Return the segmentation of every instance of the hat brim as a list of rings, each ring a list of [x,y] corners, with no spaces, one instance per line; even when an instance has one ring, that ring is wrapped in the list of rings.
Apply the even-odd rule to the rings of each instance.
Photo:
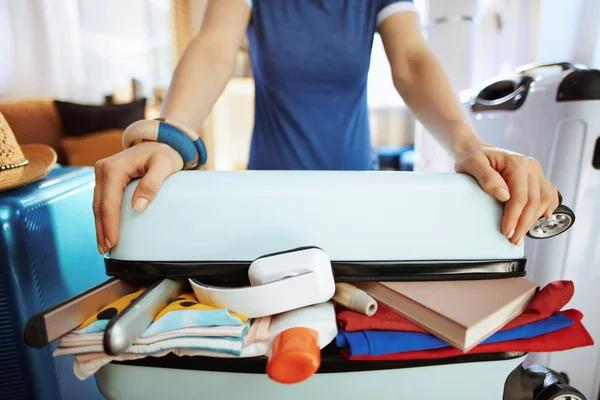
[[[41,144],[27,144],[20,147],[26,159],[29,161],[27,165],[3,171],[0,171],[0,192],[24,186],[31,183],[39,180],[46,176],[57,162],[57,155],[53,148],[49,146]]]

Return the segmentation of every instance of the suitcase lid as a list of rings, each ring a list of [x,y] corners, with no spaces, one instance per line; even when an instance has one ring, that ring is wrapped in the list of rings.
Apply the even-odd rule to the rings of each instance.
[[[218,261],[229,262],[249,262],[262,255],[304,246],[317,246],[324,250],[332,261],[420,261],[511,260],[524,258],[523,248],[514,246],[499,230],[503,206],[484,192],[473,178],[462,174],[446,173],[334,171],[182,171],[167,178],[156,198],[143,213],[136,213],[131,206],[131,198],[138,181],[132,182],[125,190],[121,210],[119,243],[110,251],[110,259],[123,261],[180,262]]]

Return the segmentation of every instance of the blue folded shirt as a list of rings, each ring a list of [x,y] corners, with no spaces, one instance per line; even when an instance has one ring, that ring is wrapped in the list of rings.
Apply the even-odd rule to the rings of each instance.
[[[340,348],[347,348],[351,356],[358,356],[365,355],[374,356],[413,351],[431,350],[450,346],[448,343],[432,335],[418,332],[389,331],[371,330],[352,332],[347,332],[340,329],[336,338],[336,345]],[[574,322],[559,312],[548,318],[506,330],[497,332],[481,343],[484,344],[495,343],[519,339],[527,339],[562,329],[571,326]]]

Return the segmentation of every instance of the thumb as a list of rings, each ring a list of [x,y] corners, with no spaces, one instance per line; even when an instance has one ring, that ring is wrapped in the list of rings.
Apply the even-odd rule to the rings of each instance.
[[[505,202],[510,199],[510,194],[508,186],[503,177],[491,165],[489,159],[482,153],[457,161],[455,168],[456,172],[469,174],[475,178],[483,190],[498,201]]]
[[[141,179],[133,194],[132,201],[132,206],[135,211],[139,212],[143,212],[146,208],[154,199],[158,193],[165,179],[172,174],[180,170],[166,157],[156,157],[156,156],[149,159],[146,173]]]

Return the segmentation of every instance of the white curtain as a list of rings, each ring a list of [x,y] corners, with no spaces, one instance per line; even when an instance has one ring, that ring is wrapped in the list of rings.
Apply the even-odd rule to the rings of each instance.
[[[143,83],[144,95],[151,96],[153,87],[163,87],[168,85],[173,67],[173,54],[171,0],[59,0],[0,0],[0,100],[44,97],[91,103],[99,103],[117,87],[127,85],[133,77]]]
[[[142,82],[145,96],[151,96],[152,87],[166,87],[169,83],[174,65],[173,60],[174,55],[170,0],[102,0],[79,0],[83,47],[83,56],[86,74],[85,89],[92,100],[100,100],[101,96],[112,92],[116,85],[127,85],[130,79],[134,78]]]
[[[0,0],[0,98],[2,94],[7,92],[8,83],[12,74],[12,64],[11,60],[12,48],[12,41],[10,21],[8,0]]]
[[[80,32],[79,28],[77,0],[62,0],[58,2],[51,0],[1,0],[2,35],[0,51],[0,96],[3,99],[35,97],[80,97],[84,75],[83,63],[81,56]]]

